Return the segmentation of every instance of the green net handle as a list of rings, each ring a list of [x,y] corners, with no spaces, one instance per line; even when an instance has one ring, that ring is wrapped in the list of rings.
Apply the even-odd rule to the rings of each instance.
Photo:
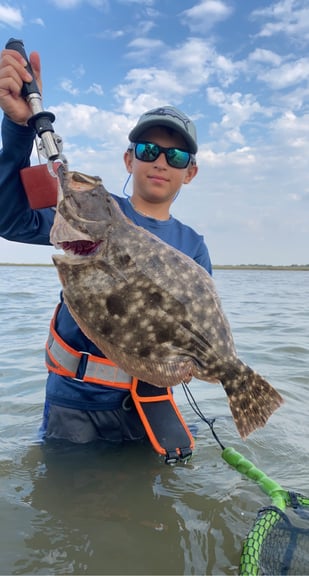
[[[256,482],[261,488],[272,500],[272,504],[278,507],[279,509],[284,510],[289,501],[289,496],[287,491],[282,488],[279,484],[270,478],[263,472],[256,467],[253,463],[231,447],[227,447],[222,452],[222,458],[231,466],[242,474]]]

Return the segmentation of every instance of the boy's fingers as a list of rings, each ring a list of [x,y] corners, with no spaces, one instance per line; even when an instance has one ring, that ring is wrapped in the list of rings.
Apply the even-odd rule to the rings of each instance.
[[[41,79],[40,72],[41,74],[40,58],[38,53],[33,51],[30,55],[29,59],[34,76],[36,81],[41,85]]]

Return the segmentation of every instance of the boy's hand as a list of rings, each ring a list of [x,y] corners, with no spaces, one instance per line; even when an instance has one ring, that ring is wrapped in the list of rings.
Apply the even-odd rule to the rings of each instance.
[[[4,112],[15,122],[19,124],[25,125],[32,114],[31,110],[28,104],[21,95],[21,90],[24,82],[30,82],[32,77],[25,68],[26,62],[22,56],[15,50],[4,49],[0,55],[0,106]],[[40,60],[38,52],[32,52],[29,59],[34,76],[41,92],[42,86],[40,71]]]

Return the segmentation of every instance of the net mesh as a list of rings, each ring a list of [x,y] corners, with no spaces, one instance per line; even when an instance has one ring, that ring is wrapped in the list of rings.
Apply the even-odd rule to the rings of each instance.
[[[284,512],[275,506],[265,507],[259,511],[254,526],[250,531],[244,543],[240,563],[240,575],[244,576],[265,575],[286,575],[308,576],[309,572],[309,500],[298,494],[289,493],[291,504]]]

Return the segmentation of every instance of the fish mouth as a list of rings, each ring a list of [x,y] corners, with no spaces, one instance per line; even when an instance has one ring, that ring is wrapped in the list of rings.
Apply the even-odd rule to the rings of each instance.
[[[101,245],[102,241],[96,241],[96,242],[89,240],[84,240],[78,239],[80,240],[69,241],[65,241],[58,243],[59,247],[63,249],[66,254],[71,254],[79,256],[86,256],[95,254],[98,250],[100,245]]]

